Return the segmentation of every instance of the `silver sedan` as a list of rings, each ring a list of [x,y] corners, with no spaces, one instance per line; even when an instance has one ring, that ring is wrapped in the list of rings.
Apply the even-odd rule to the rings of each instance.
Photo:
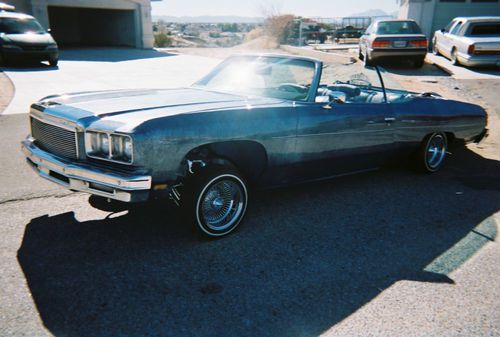
[[[383,20],[371,24],[360,38],[359,47],[359,58],[364,61],[365,65],[369,66],[382,59],[392,59],[390,58],[404,59],[412,61],[415,67],[420,67],[423,65],[428,46],[427,39],[416,22],[412,20]]]

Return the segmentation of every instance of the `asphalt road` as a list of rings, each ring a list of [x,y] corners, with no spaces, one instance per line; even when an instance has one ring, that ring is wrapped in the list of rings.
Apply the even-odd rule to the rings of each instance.
[[[431,175],[415,173],[404,164],[375,172],[318,183],[253,193],[247,219],[235,233],[224,239],[208,241],[197,238],[188,227],[180,222],[174,208],[166,205],[143,207],[129,213],[110,214],[89,207],[86,195],[69,193],[36,177],[25,165],[18,144],[27,132],[26,115],[0,115],[0,169],[0,332],[2,336],[319,336],[500,336],[500,257],[497,239],[500,203],[500,163],[497,158],[481,154],[481,146],[453,150],[444,171]],[[496,143],[486,144],[490,150]]]

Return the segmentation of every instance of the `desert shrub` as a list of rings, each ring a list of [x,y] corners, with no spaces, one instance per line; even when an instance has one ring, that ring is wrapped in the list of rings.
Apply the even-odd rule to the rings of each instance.
[[[164,47],[168,47],[172,46],[172,39],[168,34],[163,32],[159,32],[154,34],[154,43],[155,47],[163,48]]]
[[[295,22],[295,15],[273,15],[268,17],[267,17],[264,23],[264,29],[267,35],[271,37],[275,38],[278,43],[285,43],[293,34],[296,23]]]

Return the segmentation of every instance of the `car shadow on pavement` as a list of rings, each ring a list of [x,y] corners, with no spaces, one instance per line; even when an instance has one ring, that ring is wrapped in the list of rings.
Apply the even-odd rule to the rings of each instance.
[[[389,73],[393,73],[398,75],[409,76],[429,76],[446,77],[450,77],[450,75],[439,68],[432,64],[425,63],[421,68],[417,68],[410,66],[405,62],[391,62],[383,62],[379,64]]]
[[[3,67],[2,66],[2,71],[11,72],[36,72],[55,71],[59,70],[59,66],[50,66],[49,64],[42,62],[32,62],[24,61],[22,62],[12,63],[12,62]]]
[[[432,175],[419,174],[400,169],[390,169],[323,182],[256,193],[246,221],[234,234],[220,240],[200,240],[167,209],[145,209],[125,215],[99,220],[79,222],[72,212],[32,219],[27,225],[18,258],[42,321],[51,333],[58,336],[317,336],[352,314],[396,282],[402,280],[454,284],[451,273],[486,243],[496,239],[496,225],[492,217],[500,205],[500,166],[498,161],[486,159],[467,149],[455,152],[443,171]],[[418,299],[403,299],[401,306]]]

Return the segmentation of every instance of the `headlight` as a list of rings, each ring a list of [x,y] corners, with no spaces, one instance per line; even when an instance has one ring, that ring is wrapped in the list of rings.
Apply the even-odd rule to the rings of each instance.
[[[91,131],[87,131],[85,134],[85,148],[87,156],[93,158],[97,158],[110,161],[124,163],[128,164],[132,163],[133,157],[133,151],[132,140],[130,136]]]

